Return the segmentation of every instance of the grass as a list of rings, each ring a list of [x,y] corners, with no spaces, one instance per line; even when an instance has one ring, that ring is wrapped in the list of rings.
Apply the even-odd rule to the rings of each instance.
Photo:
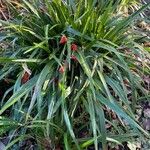
[[[0,57],[1,66],[0,79],[10,78],[9,87],[6,91],[2,99],[0,112],[1,116],[0,120],[1,124],[1,136],[5,133],[10,136],[7,148],[15,149],[22,146],[24,140],[32,139],[32,143],[36,143],[39,149],[44,149],[48,147],[52,149],[60,148],[65,149],[87,149],[91,146],[95,146],[95,150],[101,149],[106,150],[109,143],[121,144],[128,139],[130,141],[135,137],[144,135],[148,137],[149,135],[140,125],[135,117],[135,111],[138,100],[142,97],[148,98],[149,94],[143,85],[141,75],[150,73],[148,65],[136,66],[137,60],[133,57],[127,54],[128,50],[133,55],[145,56],[148,53],[143,49],[139,47],[137,41],[142,37],[133,31],[132,27],[140,17],[140,13],[147,8],[150,4],[145,4],[137,11],[128,16],[118,15],[117,11],[120,6],[120,1],[112,2],[108,1],[104,3],[102,0],[98,2],[91,0],[87,0],[76,1],[70,0],[66,2],[59,0],[54,0],[51,2],[47,0],[41,1],[38,0],[31,3],[25,0],[22,3],[16,2],[20,9],[17,9],[7,0],[8,4],[13,12],[14,19],[7,21],[1,21],[5,30],[0,34],[3,41],[9,42],[10,46],[3,50],[2,57]],[[109,124],[110,128],[106,128]]]

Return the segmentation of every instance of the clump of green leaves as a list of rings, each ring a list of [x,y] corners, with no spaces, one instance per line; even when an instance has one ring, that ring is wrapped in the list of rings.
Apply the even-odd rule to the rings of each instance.
[[[141,12],[150,5],[146,4],[137,11],[128,17],[117,16],[118,1],[113,3],[108,1],[104,3],[103,1],[83,0],[79,1],[69,0],[70,1],[54,0],[34,1],[30,2],[23,0],[23,3],[19,3],[20,11],[11,6],[15,15],[14,19],[7,22],[1,21],[5,28],[3,35],[3,40],[8,41],[13,44],[4,51],[9,52],[3,55],[0,60],[3,65],[0,74],[0,80],[13,75],[15,82],[6,92],[1,103],[0,115],[5,116],[8,109],[9,116],[13,121],[18,122],[17,128],[8,131],[11,135],[10,142],[7,147],[11,147],[15,143],[24,139],[29,138],[35,139],[41,148],[56,148],[60,145],[66,149],[85,149],[94,144],[96,150],[100,147],[107,150],[107,142],[120,144],[127,139],[129,140],[136,136],[140,136],[142,132],[146,137],[148,134],[137,122],[135,116],[136,102],[143,96],[148,97],[147,91],[142,85],[142,80],[139,74],[142,75],[148,73],[148,66],[137,66],[134,57],[127,55],[127,51],[131,54],[137,54],[144,57],[144,52],[136,42],[137,38],[130,27]],[[2,128],[6,123],[5,119],[1,118]],[[43,139],[48,142],[42,144]]]

